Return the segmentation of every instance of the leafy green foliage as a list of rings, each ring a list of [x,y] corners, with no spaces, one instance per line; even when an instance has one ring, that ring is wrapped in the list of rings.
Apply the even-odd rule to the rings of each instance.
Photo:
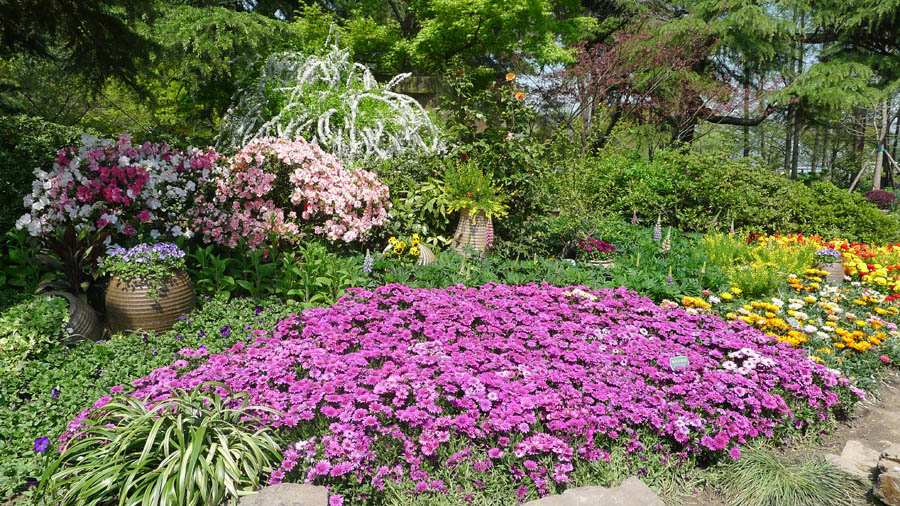
[[[68,319],[68,306],[64,299],[57,297],[34,296],[29,300],[14,306],[0,313],[0,375],[16,375],[22,370],[29,358],[40,355],[53,343],[57,342]]]
[[[700,244],[699,236],[674,232],[670,252],[661,251],[659,243],[653,241],[651,229],[616,223],[608,223],[592,227],[592,237],[612,243],[616,248],[613,267],[596,266],[565,260],[553,260],[536,255],[523,255],[513,247],[500,246],[501,255],[494,255],[483,260],[465,258],[451,252],[440,252],[435,262],[426,266],[410,266],[387,257],[380,257],[376,259],[371,277],[366,286],[376,286],[392,283],[401,283],[417,287],[442,288],[458,284],[478,286],[488,283],[519,284],[546,282],[556,286],[582,285],[592,288],[610,288],[626,286],[654,300],[677,299],[684,295],[699,295],[705,289],[715,290],[727,286],[728,278],[724,271],[708,268]],[[565,242],[557,245],[559,253],[564,250]]]
[[[51,502],[58,498],[62,504],[102,503],[118,500],[120,504],[164,504],[203,505],[234,501],[241,495],[255,490],[280,460],[280,446],[269,431],[253,421],[253,415],[272,409],[246,406],[247,393],[228,394],[229,403],[218,393],[210,393],[209,388],[224,388],[223,384],[207,383],[190,392],[178,391],[171,397],[148,409],[142,399],[115,398],[85,422],[83,437],[73,441],[45,471],[36,495]]]
[[[193,249],[185,248],[188,253],[186,265],[198,295],[249,296],[253,298],[276,296],[283,300],[297,301],[307,305],[324,305],[331,304],[344,293],[345,289],[362,283],[361,272],[362,260],[360,255],[340,256],[328,250],[322,242],[310,241],[292,250],[280,251],[273,249],[247,251],[243,249],[217,249],[212,245]]]
[[[0,244],[5,243],[4,249],[0,249],[0,310],[31,294],[42,280],[47,280],[55,275],[45,267],[33,261],[39,250],[38,246],[25,231],[10,230],[0,240]]]
[[[71,145],[75,145],[83,132],[81,128],[69,127],[22,115],[15,116],[0,116],[0,232],[4,233],[12,227],[18,217],[25,213],[23,201],[24,196],[31,192],[31,185],[34,178],[34,168],[49,169],[59,149]]]
[[[722,488],[728,503],[737,506],[765,506],[772,505],[799,506],[803,505],[842,506],[854,503],[853,496],[861,496],[861,487],[849,476],[825,461],[820,457],[807,458],[797,462],[793,462],[766,449],[755,449],[746,452],[737,460],[725,466],[722,471]]]
[[[558,200],[559,204],[578,213],[582,208],[602,210],[626,219],[636,212],[641,222],[654,222],[657,216],[683,230],[700,232],[728,230],[733,223],[734,228],[755,232],[819,234],[825,236],[839,236],[853,240],[876,243],[895,242],[900,235],[900,224],[896,217],[884,215],[860,195],[848,193],[827,182],[815,182],[808,186],[788,179],[743,159],[733,159],[724,153],[684,153],[669,151],[658,153],[652,161],[611,152],[606,152],[593,159],[574,163],[569,169],[560,171],[554,188],[570,188],[568,195]]]
[[[4,15],[0,20],[0,56],[7,56],[15,51],[42,56],[48,56],[48,47],[58,44],[68,47],[72,53],[68,60],[70,72],[91,76],[99,86],[108,78],[114,76],[123,82],[135,84],[134,77],[141,63],[147,60],[154,46],[136,27],[138,20],[149,15],[154,2],[150,0],[87,0],[76,2],[28,0],[4,4]]]
[[[449,211],[466,210],[472,215],[483,213],[489,218],[494,217],[500,218],[506,215],[506,196],[502,193],[502,189],[494,185],[490,177],[483,172],[475,163],[458,162],[448,164],[445,168],[443,174],[443,190]]]
[[[45,469],[36,466],[32,442],[39,437],[49,437],[52,442],[62,433],[67,423],[99,397],[108,394],[110,388],[117,385],[126,385],[135,378],[149,374],[153,369],[171,364],[181,348],[205,346],[211,354],[220,352],[237,342],[253,340],[252,329],[271,329],[278,319],[301,310],[299,305],[275,300],[229,299],[220,295],[211,299],[201,298],[201,308],[175,324],[173,330],[160,334],[134,334],[113,336],[110,340],[101,342],[84,341],[67,346],[57,342],[44,352],[28,361],[17,376],[0,376],[0,434],[5,435],[0,442],[0,496],[4,500],[13,494],[25,490],[26,482],[39,479]]]
[[[375,63],[381,72],[394,72],[415,69],[426,72],[446,68],[455,56],[469,64],[482,62],[487,55],[507,62],[513,60],[516,54],[521,65],[526,57],[538,63],[570,62],[571,53],[557,42],[572,44],[593,32],[597,25],[595,19],[582,15],[581,2],[570,0],[538,0],[523,2],[512,0],[401,0],[389,2],[360,2],[350,19],[345,22],[342,38],[354,52],[369,63]]]

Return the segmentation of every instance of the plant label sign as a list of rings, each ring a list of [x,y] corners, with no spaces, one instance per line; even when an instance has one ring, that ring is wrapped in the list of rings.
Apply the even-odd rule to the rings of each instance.
[[[682,355],[672,357],[669,361],[671,369],[674,371],[680,368],[686,367],[690,365],[690,363],[687,356]]]

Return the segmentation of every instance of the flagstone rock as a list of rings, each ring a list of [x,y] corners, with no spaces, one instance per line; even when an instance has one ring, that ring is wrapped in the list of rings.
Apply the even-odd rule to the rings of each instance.
[[[258,492],[240,499],[238,506],[328,506],[328,491],[326,487],[303,484],[284,483],[265,487]]]
[[[613,488],[608,488],[596,486],[581,487],[567,490],[562,494],[543,498],[525,503],[525,506],[665,506],[662,500],[645,484],[638,478],[633,476],[624,481],[620,486]]]
[[[832,454],[826,454],[824,459],[836,467],[853,476],[862,480],[870,480],[874,477],[874,473],[879,459],[879,452],[871,448],[856,440],[849,440],[845,445],[840,456]]]
[[[881,453],[878,463],[878,474],[874,488],[874,495],[888,506],[900,506],[900,444],[893,444]]]

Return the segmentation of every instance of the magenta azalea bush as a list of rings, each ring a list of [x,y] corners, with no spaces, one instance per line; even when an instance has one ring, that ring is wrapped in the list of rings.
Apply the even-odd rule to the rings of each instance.
[[[564,488],[580,470],[609,461],[613,450],[674,465],[693,456],[740,455],[739,447],[752,438],[773,436],[776,430],[800,428],[828,416],[846,399],[864,395],[837,372],[811,361],[803,352],[738,322],[661,307],[627,289],[591,291],[545,285],[509,286],[492,284],[477,288],[417,289],[395,284],[371,290],[354,289],[333,307],[309,310],[286,318],[270,331],[256,330],[256,339],[210,357],[205,350],[183,349],[179,361],[134,381],[132,395],[152,405],[172,395],[173,389],[193,389],[208,381],[223,381],[233,392],[248,392],[250,404],[270,407],[283,414],[264,418],[264,423],[282,430],[297,441],[284,450],[282,466],[271,474],[270,482],[299,481],[327,484],[349,502],[362,503],[381,492],[389,481],[407,484],[410,493],[443,492],[449,484],[435,477],[462,467],[487,475],[499,470],[514,479],[519,497],[542,495]],[[108,396],[78,417],[61,440],[76,436],[82,420],[109,401]]]
[[[191,235],[185,216],[193,195],[206,181],[219,156],[212,148],[175,151],[165,144],[145,143],[137,146],[132,145],[130,136],[123,134],[115,141],[98,139],[88,135],[82,136],[82,146],[65,148],[59,151],[51,171],[36,169],[32,192],[23,199],[29,211],[17,221],[16,226],[35,236],[48,234],[61,225],[71,222],[83,227],[96,228],[108,225],[120,234],[131,235],[142,229],[156,237],[163,235],[174,237]]]
[[[272,236],[292,242],[303,233],[303,226],[309,224],[312,232],[334,241],[350,242],[363,238],[371,228],[387,223],[390,204],[388,188],[378,180],[374,173],[360,169],[347,170],[339,159],[302,139],[292,141],[268,137],[253,141],[242,149],[217,176],[210,194],[197,198],[193,217],[206,242],[234,246],[242,239],[251,247],[257,247]]]

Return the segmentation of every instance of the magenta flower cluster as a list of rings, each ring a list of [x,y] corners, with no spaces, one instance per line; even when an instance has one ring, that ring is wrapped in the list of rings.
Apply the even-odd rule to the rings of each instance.
[[[171,395],[173,388],[192,389],[208,381],[220,381],[236,392],[248,392],[250,404],[272,407],[283,415],[266,417],[263,423],[308,435],[285,449],[281,467],[271,474],[272,483],[290,479],[377,491],[389,480],[412,480],[415,492],[446,490],[434,471],[466,464],[478,472],[500,468],[520,482],[519,492],[546,493],[552,484],[565,484],[578,466],[609,458],[614,446],[644,456],[652,439],[668,441],[683,456],[704,453],[740,455],[738,446],[755,437],[771,436],[779,426],[801,427],[813,418],[826,418],[839,403],[838,392],[862,394],[837,373],[811,361],[804,353],[744,324],[659,306],[627,289],[590,291],[544,285],[509,286],[492,284],[477,288],[417,289],[395,284],[371,290],[355,289],[330,308],[312,309],[285,319],[270,331],[256,330],[254,343],[238,343],[224,353],[208,356],[206,350],[182,350],[180,360],[133,382],[133,395],[153,404]],[[77,433],[80,421],[91,414],[89,409],[73,422],[63,441]],[[687,366],[671,367],[673,357],[687,357]],[[109,398],[102,398],[92,409],[102,408]]]
[[[198,197],[193,215],[197,227],[206,242],[234,246],[242,239],[251,247],[257,247],[272,236],[291,242],[299,237],[305,224],[310,224],[312,232],[334,241],[352,242],[363,238],[371,228],[387,223],[390,204],[388,188],[371,171],[346,169],[339,159],[302,139],[291,141],[269,137],[255,140],[243,148],[217,176],[210,195]]]
[[[581,249],[588,252],[611,253],[615,252],[616,250],[615,246],[605,241],[594,239],[592,236],[581,240],[580,245]]]
[[[191,203],[190,198],[206,181],[219,156],[212,148],[175,151],[165,144],[146,143],[133,146],[130,136],[123,134],[116,141],[102,140],[84,135],[81,147],[68,147],[59,151],[51,171],[36,169],[32,192],[23,199],[29,212],[18,220],[16,226],[35,236],[45,235],[64,223],[70,222],[89,228],[108,227],[124,235],[133,235],[140,229],[147,229],[154,237],[191,235],[184,216]]]

